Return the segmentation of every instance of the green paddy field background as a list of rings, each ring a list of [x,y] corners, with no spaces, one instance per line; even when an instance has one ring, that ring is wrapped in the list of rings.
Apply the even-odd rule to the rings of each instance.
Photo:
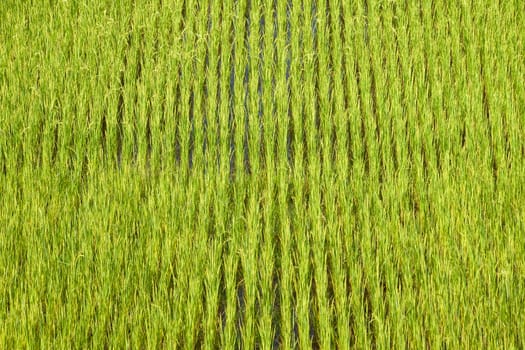
[[[229,0],[221,1],[171,0],[2,0],[0,8],[0,349],[175,349],[214,348],[237,349],[307,348],[333,349],[523,349],[525,345],[525,2],[520,0],[447,1],[443,0]]]

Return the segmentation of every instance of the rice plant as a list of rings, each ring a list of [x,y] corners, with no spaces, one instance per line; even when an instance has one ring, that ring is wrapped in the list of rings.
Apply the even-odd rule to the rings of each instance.
[[[525,348],[525,92],[525,3],[521,1],[295,0],[174,1],[132,0],[21,1],[5,0],[0,5],[0,348],[227,348],[343,348]]]

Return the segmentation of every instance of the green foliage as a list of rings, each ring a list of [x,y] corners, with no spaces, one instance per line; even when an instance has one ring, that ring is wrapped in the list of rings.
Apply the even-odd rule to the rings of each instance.
[[[0,5],[0,348],[201,348],[525,348],[525,132],[525,3],[521,1],[450,2],[437,0],[410,1],[346,0],[232,1],[79,1],[3,1]]]

